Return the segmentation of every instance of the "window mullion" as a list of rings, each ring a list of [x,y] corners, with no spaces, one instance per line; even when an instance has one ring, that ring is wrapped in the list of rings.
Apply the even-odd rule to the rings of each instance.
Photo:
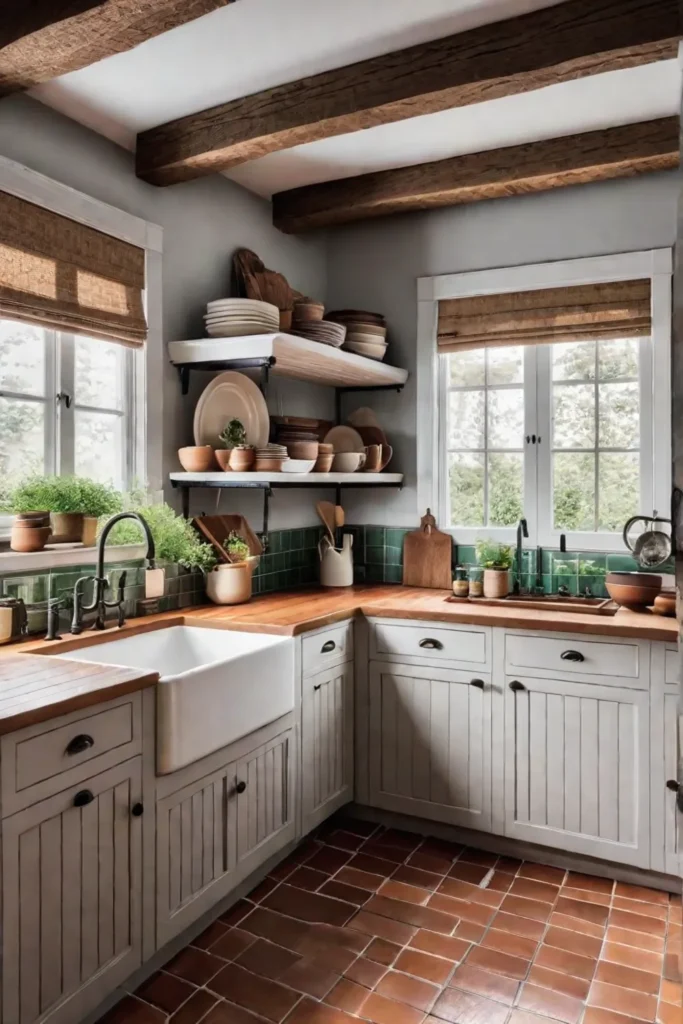
[[[59,472],[59,447],[57,435],[58,409],[57,394],[60,390],[59,381],[59,336],[55,331],[46,329],[44,333],[45,355],[45,366],[44,389],[45,398],[44,427],[44,470],[46,474],[54,474]]]
[[[600,445],[599,418],[599,342],[595,342],[595,370],[594,393],[594,444],[595,448],[594,461],[594,530],[598,533],[600,516],[599,503],[599,461],[600,455],[599,451]]]
[[[69,397],[69,401],[64,400],[59,403],[59,472],[64,475],[73,474],[75,470],[75,351],[74,335],[61,332],[58,336],[60,340],[59,348],[60,362],[60,385],[58,390]]]

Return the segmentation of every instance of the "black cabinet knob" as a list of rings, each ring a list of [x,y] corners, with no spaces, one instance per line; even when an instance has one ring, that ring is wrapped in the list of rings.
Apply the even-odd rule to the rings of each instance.
[[[78,792],[73,799],[73,807],[82,807],[94,802],[94,796],[92,792],[88,790],[84,790]]]
[[[419,642],[419,647],[425,649],[443,650],[443,644],[441,641],[431,638],[425,638]]]
[[[132,816],[137,817],[143,816],[144,808],[143,803],[139,802],[134,804],[131,810]]]
[[[334,651],[336,647],[336,643],[332,640],[327,640],[329,641],[325,642],[321,648],[321,653],[328,653]]]
[[[509,688],[513,691],[520,692],[525,690],[525,686],[519,680],[514,680],[509,684]]]
[[[70,756],[81,753],[94,746],[94,739],[90,736],[86,734],[79,734],[72,739],[67,746],[66,750],[66,754]]]
[[[582,662],[585,660],[584,656],[581,652],[573,650],[569,650],[562,652],[561,657],[562,661],[563,660],[575,662]]]
[[[236,783],[235,790],[236,794],[241,794],[245,792],[247,787],[247,782],[240,780]]]
[[[680,789],[680,785],[676,779],[671,779],[666,781],[666,788],[673,792],[678,793]]]
[[[483,691],[486,685],[482,679],[475,678],[470,681],[470,685]]]

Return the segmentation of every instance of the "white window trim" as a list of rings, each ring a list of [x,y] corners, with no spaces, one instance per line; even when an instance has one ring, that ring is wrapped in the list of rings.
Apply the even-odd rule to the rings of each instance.
[[[145,253],[145,307],[148,329],[147,341],[142,352],[136,352],[133,387],[133,414],[128,425],[127,443],[132,454],[135,474],[153,495],[160,495],[163,489],[162,471],[163,391],[158,385],[147,388],[147,381],[157,382],[163,379],[162,268],[163,228],[51,179],[19,163],[0,156],[0,190],[144,249]]]
[[[652,281],[652,331],[649,361],[643,368],[643,391],[649,378],[652,382],[647,408],[654,407],[641,431],[644,455],[649,449],[653,468],[651,492],[653,505],[664,517],[669,515],[671,484],[671,400],[670,359],[672,322],[671,307],[673,256],[670,248],[422,278],[418,279],[417,396],[417,423],[426,423],[426,429],[417,431],[417,514],[422,515],[428,506],[435,512],[441,508],[440,492],[444,479],[439,409],[441,387],[437,346],[438,304],[440,300],[648,278]],[[566,536],[569,549],[603,551],[615,550],[615,534],[571,533]],[[508,542],[514,539],[515,529],[449,529],[459,544],[471,544],[481,537],[491,537]],[[550,534],[534,521],[534,510],[528,509],[530,544],[543,543],[551,547],[559,531]],[[525,431],[537,432],[529,421],[531,403],[527,401]],[[648,415],[644,408],[641,424]],[[645,507],[639,511],[646,513],[652,510]],[[439,528],[448,529],[443,522]]]

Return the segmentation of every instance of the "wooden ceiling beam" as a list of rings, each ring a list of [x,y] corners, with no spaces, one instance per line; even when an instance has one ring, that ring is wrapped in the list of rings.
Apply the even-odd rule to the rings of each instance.
[[[574,185],[634,176],[649,172],[673,169],[679,165],[679,118],[677,116],[458,157],[307,186],[279,193],[273,197],[273,223],[288,234],[407,211],[426,210],[510,196],[539,192]]]
[[[227,5],[234,0],[29,0],[6,4],[0,19],[0,97],[82,68],[112,55],[126,51],[155,36]]]
[[[561,4],[306,78],[202,111],[141,133],[137,145],[137,175],[155,185],[167,185],[223,170],[240,163],[298,145],[383,124],[541,88],[556,83],[671,58],[677,55],[679,33],[678,0],[567,0]]]

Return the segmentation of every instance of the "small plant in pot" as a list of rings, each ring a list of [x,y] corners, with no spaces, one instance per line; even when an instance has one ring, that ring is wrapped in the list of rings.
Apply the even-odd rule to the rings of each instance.
[[[103,484],[87,478],[80,478],[79,482],[81,493],[81,505],[84,517],[82,535],[81,539],[85,547],[95,546],[98,530],[98,520],[102,518],[108,518],[122,510],[123,502],[121,494],[112,486]]]
[[[222,445],[215,453],[217,461],[224,471],[246,472],[252,468],[255,458],[255,449],[247,443],[247,437],[245,427],[239,419],[233,418],[228,422],[218,438]]]
[[[254,560],[250,555],[250,550],[247,544],[234,530],[228,536],[223,546],[230,562],[217,565],[207,576],[207,595],[212,602],[223,605],[244,603],[250,599],[252,594],[252,572]]]
[[[85,518],[103,514],[110,514],[121,509],[121,498],[114,489],[89,479],[72,476],[34,476],[20,483],[13,491],[11,497],[11,507],[17,516],[14,529],[18,533],[27,529],[25,524],[29,523],[38,529],[51,528],[51,543],[78,543],[83,537]],[[90,524],[90,535],[94,543],[93,528]],[[21,550],[40,550],[35,547]],[[45,522],[45,515],[49,515],[49,521]]]
[[[489,539],[478,541],[476,545],[477,561],[484,570],[483,588],[484,598],[505,598],[510,592],[510,570],[513,560],[513,554],[512,547]]]

